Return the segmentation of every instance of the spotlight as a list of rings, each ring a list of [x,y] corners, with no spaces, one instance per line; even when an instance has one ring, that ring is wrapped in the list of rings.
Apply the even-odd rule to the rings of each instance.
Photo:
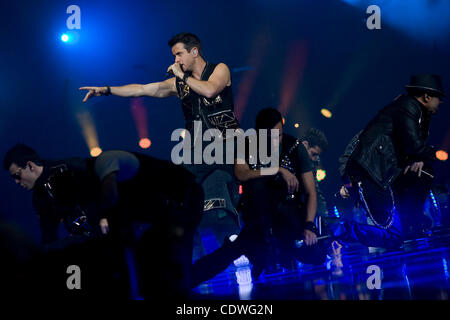
[[[65,34],[64,33],[61,37],[61,40],[64,42],[68,42],[70,38],[69,39],[69,35]]]
[[[282,117],[282,124],[285,125],[285,119],[286,118]]]
[[[148,149],[151,145],[151,143],[150,139],[146,138],[144,138],[139,141],[139,146],[144,149]]]
[[[90,152],[93,157],[98,156],[102,152],[100,148],[98,148],[99,142],[95,125],[94,121],[91,115],[88,111],[83,111],[76,114],[79,124],[82,130],[82,134],[86,142],[88,148]]]
[[[325,108],[323,108],[322,110],[321,108],[321,113],[324,117],[329,118],[333,117],[332,116],[332,115],[331,111]]]
[[[79,39],[80,39],[80,35],[77,31],[73,30],[69,30],[61,34],[60,40],[64,43],[69,45],[70,44],[74,44],[78,43]]]
[[[444,161],[448,160],[448,153],[446,151],[442,150],[438,150],[437,152],[436,150],[436,158],[442,161]]]
[[[316,178],[318,182],[319,182],[325,179],[326,175],[326,171],[322,169],[318,169],[316,173]]]
[[[299,126],[299,123],[295,123],[294,126],[295,128],[299,128],[300,124]]]
[[[101,148],[97,147],[95,147],[91,149],[90,153],[92,157],[96,157],[100,155],[102,152]]]

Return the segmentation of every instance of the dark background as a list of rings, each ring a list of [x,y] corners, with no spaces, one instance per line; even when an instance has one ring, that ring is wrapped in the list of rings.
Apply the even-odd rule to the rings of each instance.
[[[0,152],[2,156],[14,143],[23,142],[36,149],[44,158],[89,157],[89,148],[76,115],[89,114],[94,124],[100,146],[103,150],[124,149],[143,152],[161,158],[170,159],[171,146],[170,135],[174,129],[183,127],[184,123],[179,101],[174,97],[166,99],[145,98],[141,101],[145,107],[148,133],[153,145],[147,151],[138,147],[139,137],[130,107],[132,100],[118,97],[101,97],[82,104],[83,93],[77,88],[86,85],[121,85],[131,83],[146,83],[163,80],[166,69],[174,61],[167,41],[174,34],[185,31],[196,33],[202,41],[207,61],[226,63],[232,71],[235,108],[244,129],[251,127],[258,111],[265,107],[279,107],[286,117],[286,132],[299,136],[312,126],[323,130],[329,139],[331,149],[321,157],[327,176],[321,185],[332,206],[332,194],[338,190],[340,183],[337,172],[337,159],[352,136],[364,126],[376,112],[403,91],[411,74],[433,73],[442,75],[446,92],[450,93],[450,1],[443,0],[373,1],[355,0],[287,1],[250,0],[244,1],[89,1],[72,1],[5,1],[1,3],[0,102]],[[31,194],[14,185],[6,170],[0,173],[0,219],[19,225],[38,242],[39,238],[38,220],[31,206]],[[433,119],[429,142],[448,151],[450,145],[449,106],[447,100]],[[60,37],[66,31],[66,8],[73,3],[81,7],[81,25],[76,43],[62,43]],[[366,8],[375,3],[381,8],[381,30],[368,30],[366,26]],[[449,161],[436,164],[436,183],[444,184],[449,182]],[[325,106],[333,112],[333,117],[327,120],[319,112]],[[301,125],[297,130],[293,126],[297,121]]]

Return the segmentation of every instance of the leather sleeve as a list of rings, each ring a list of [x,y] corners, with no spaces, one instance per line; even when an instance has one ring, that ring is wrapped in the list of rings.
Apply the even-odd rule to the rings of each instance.
[[[435,159],[434,147],[427,144],[422,133],[419,122],[420,116],[421,118],[420,112],[415,111],[411,106],[403,106],[394,114],[394,127],[397,134],[398,135],[403,149],[407,155],[409,160],[414,161],[431,161]]]
[[[358,143],[360,134],[361,134],[362,130],[360,130],[357,134],[353,136],[351,140],[346,147],[343,155],[340,156],[338,160],[339,164],[338,170],[342,180],[346,181],[347,182],[348,181],[348,177],[346,177],[346,169],[348,161],[356,147],[357,143]]]

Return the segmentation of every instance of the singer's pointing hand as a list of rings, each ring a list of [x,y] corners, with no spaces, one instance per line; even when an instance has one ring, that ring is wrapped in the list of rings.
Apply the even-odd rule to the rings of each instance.
[[[106,94],[107,90],[107,88],[105,87],[80,87],[79,90],[88,90],[88,91],[83,100],[83,102],[85,102],[90,98],[94,97],[95,96],[101,96]]]

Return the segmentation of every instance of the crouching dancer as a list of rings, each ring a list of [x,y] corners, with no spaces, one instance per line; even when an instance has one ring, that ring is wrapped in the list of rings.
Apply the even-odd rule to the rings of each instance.
[[[168,295],[183,297],[187,294],[191,285],[191,274],[193,235],[200,220],[203,209],[203,192],[192,174],[180,166],[142,154],[123,151],[106,151],[96,158],[76,158],[52,161],[42,159],[34,150],[24,144],[18,144],[8,151],[4,159],[4,168],[9,171],[14,181],[25,189],[33,191],[33,205],[39,216],[42,236],[42,243],[46,250],[60,249],[96,236],[106,234],[125,243],[124,235],[134,222],[144,222],[151,225],[143,235],[136,246],[136,261],[142,294],[146,297],[164,297]],[[64,239],[58,239],[58,226],[62,221],[70,234]]]

